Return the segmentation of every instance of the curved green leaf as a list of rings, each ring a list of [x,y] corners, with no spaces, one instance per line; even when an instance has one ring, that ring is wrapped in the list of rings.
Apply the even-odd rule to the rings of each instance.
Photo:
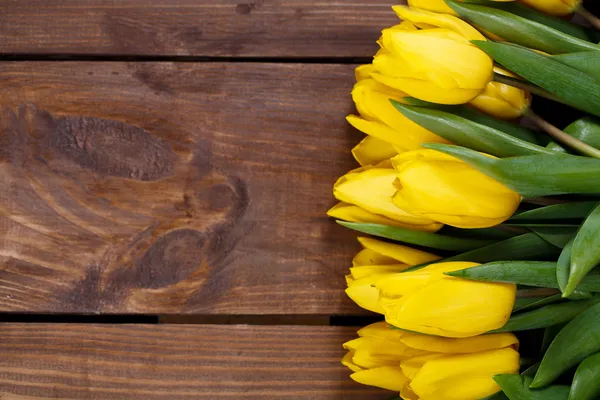
[[[574,240],[571,252],[571,256],[570,271],[567,285],[563,292],[565,296],[571,295],[578,285],[583,279],[594,267],[600,263],[600,226],[600,204],[589,215],[582,225]]]
[[[552,58],[522,47],[510,44],[487,41],[473,41],[473,43],[484,51],[496,61],[508,69],[555,95],[568,104],[597,116],[600,116],[600,82],[592,76]]]
[[[523,220],[533,221],[542,220],[573,219],[585,218],[596,206],[599,203],[595,201],[584,201],[580,202],[575,202],[552,205],[518,213],[512,216],[508,221]]]
[[[573,237],[565,247],[558,258],[556,271],[559,288],[565,297],[572,299],[580,299],[589,298],[593,295],[591,293],[579,290],[574,290],[571,295],[566,295],[565,291],[568,281],[570,273],[570,268],[572,248],[573,244],[575,238]]]
[[[577,231],[578,226],[540,226],[536,227],[530,226],[529,229],[530,229],[545,240],[555,246],[562,249],[573,237]]]
[[[410,105],[422,107],[431,108],[447,112],[483,125],[487,126],[505,133],[519,139],[532,143],[537,144],[538,142],[536,133],[529,129],[511,122],[495,118],[472,107],[461,105],[445,105],[428,102],[410,97],[406,97],[402,99]]]
[[[563,154],[526,156],[508,158],[504,159],[494,159],[472,150],[463,147],[434,143],[423,144],[424,147],[440,151],[460,159],[526,197],[534,197],[561,194],[600,194],[600,179],[596,179],[600,174],[600,160],[586,157]]]
[[[593,147],[600,148],[600,122],[596,119],[589,117],[585,117],[575,121],[566,127],[563,131],[568,134],[580,140]],[[598,66],[598,70],[600,71],[600,66]]]
[[[552,59],[574,68],[596,78],[598,80],[600,80],[600,52],[596,51],[588,51],[586,52],[582,52],[562,54],[553,56]]]
[[[600,319],[600,304],[596,304],[583,312],[570,322],[556,337],[551,344],[543,358],[539,369],[530,387],[535,388],[541,388],[550,384],[564,372],[580,363],[587,357],[600,351],[600,325],[598,322]]]
[[[428,232],[415,231],[410,229],[369,223],[365,223],[349,222],[337,220],[337,223],[345,227],[364,233],[393,240],[435,249],[447,250],[460,252],[471,250],[491,244],[496,241],[490,240],[452,237]]]
[[[554,154],[556,153],[545,148],[517,138],[490,127],[447,112],[429,108],[411,106],[391,100],[396,109],[406,117],[419,125],[456,144],[500,157],[509,157],[523,155],[546,154]]]
[[[584,359],[578,367],[575,373],[569,396],[569,400],[594,400],[600,398],[600,353],[597,353]]]
[[[529,388],[533,379],[527,376],[513,375],[495,375],[494,379],[502,389],[510,400],[567,400],[568,398],[570,387],[559,385],[551,386],[542,390],[533,390]]]
[[[459,2],[451,0],[446,0],[447,4],[460,16],[476,26],[501,37],[506,41],[553,54],[600,50],[596,44],[570,35],[541,23],[527,19],[503,10],[479,5]]]
[[[516,299],[515,302],[516,307],[513,307],[513,312],[520,312],[533,309],[540,308],[540,307],[559,302],[563,300],[562,296],[559,293],[554,295],[550,296],[539,299],[538,298]],[[521,300],[529,300],[526,302]],[[517,301],[520,303],[517,306]]]

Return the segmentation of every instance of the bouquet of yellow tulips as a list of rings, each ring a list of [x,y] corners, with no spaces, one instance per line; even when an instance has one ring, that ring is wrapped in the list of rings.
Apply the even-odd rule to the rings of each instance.
[[[348,296],[362,308],[382,315],[383,320],[358,331],[358,338],[343,344],[347,352],[342,361],[355,381],[395,391],[405,400],[460,400],[499,399],[591,400],[600,398],[600,267],[600,159],[600,21],[576,0],[524,0],[520,2],[481,0],[408,0],[409,6],[393,6],[400,23],[383,30],[372,64],[358,66],[352,97],[359,113],[346,117],[349,123],[367,136],[351,151],[360,167],[345,174],[334,184],[333,195],[340,202],[327,212],[341,225],[367,235],[357,238],[363,248],[355,257],[346,279]],[[536,102],[551,102],[553,113],[572,117],[564,128],[550,122],[533,112]]]

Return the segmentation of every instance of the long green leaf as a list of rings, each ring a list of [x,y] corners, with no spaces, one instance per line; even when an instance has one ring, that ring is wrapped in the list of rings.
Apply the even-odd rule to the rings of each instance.
[[[547,305],[537,309],[512,315],[507,323],[502,327],[488,333],[511,332],[540,329],[569,322],[583,312],[594,306],[600,302],[600,296],[585,300],[567,301],[559,303]]]
[[[554,262],[532,261],[497,261],[461,270],[445,273],[448,275],[473,280],[482,281],[512,283],[529,286],[551,288],[559,289],[556,273],[557,264]],[[581,282],[578,288],[583,291],[600,292],[600,272],[593,271],[586,276]]]
[[[578,226],[555,227],[547,226],[531,227],[530,225],[530,229],[545,240],[555,246],[561,249],[565,247],[567,243],[571,240],[577,231]]]
[[[569,394],[570,388],[569,386],[559,385],[551,386],[541,390],[533,390],[529,388],[533,379],[531,377],[516,375],[495,375],[494,379],[502,389],[510,400],[567,400]]]
[[[479,3],[486,6],[503,10],[529,20],[534,21],[583,40],[595,42],[596,35],[595,35],[593,30],[584,28],[580,25],[571,22],[565,19],[551,16],[537,11],[518,2],[487,1]]]
[[[581,202],[575,202],[552,205],[518,213],[512,216],[508,221],[519,221],[524,220],[531,221],[544,220],[577,219],[583,219],[595,208],[598,202],[594,201],[583,201]]]
[[[545,148],[517,138],[493,128],[447,112],[434,109],[413,106],[400,103],[392,100],[392,104],[406,117],[419,125],[456,144],[500,157],[508,157],[524,155],[545,154],[554,154],[556,153]]]
[[[513,312],[520,312],[537,308],[562,301],[563,299],[559,293],[554,295],[539,299],[535,298],[523,299],[516,299],[515,302],[516,306],[513,308]],[[519,302],[520,304],[517,305],[517,300],[521,300]],[[526,302],[522,300],[529,300]]]
[[[554,381],[563,373],[571,368],[576,366],[589,356],[600,351],[600,325],[598,322],[600,319],[600,304],[597,304],[584,311],[569,323],[556,337],[551,344],[543,358],[539,369],[530,387],[535,388],[541,388],[550,384]]]
[[[580,140],[593,147],[600,148],[600,122],[596,119],[589,117],[585,117],[575,121],[566,127],[563,131],[568,134]],[[600,71],[600,64],[597,69]]]
[[[538,22],[530,20],[502,10],[480,5],[464,3],[451,0],[446,0],[447,4],[460,16],[475,25],[499,36],[507,41],[552,54],[556,54],[596,50],[600,50],[596,44],[565,33]]]
[[[600,52],[596,51],[588,51],[586,52],[582,52],[562,54],[554,56],[551,58],[594,77],[598,80],[600,80]]]
[[[568,104],[597,116],[600,116],[600,82],[593,77],[572,67],[555,60],[551,57],[540,54],[525,48],[510,44],[486,41],[473,41],[474,44],[486,52],[498,63],[529,81],[545,89],[558,97]]]
[[[585,358],[578,367],[576,371],[570,391],[569,400],[594,400],[600,398],[600,352]]]
[[[564,291],[564,296],[570,296],[582,280],[594,267],[600,263],[600,205],[598,205],[590,214],[584,222],[578,232],[573,243],[571,254],[570,272],[567,285]]]
[[[410,97],[406,97],[402,100],[411,105],[435,109],[456,115],[458,116],[503,132],[514,137],[531,143],[538,144],[536,133],[529,129],[511,122],[495,118],[474,108],[463,105],[445,105],[433,103]]]
[[[600,174],[600,160],[592,158],[563,154],[527,156],[498,159],[494,159],[472,150],[457,146],[434,143],[423,144],[424,147],[440,151],[460,159],[526,197],[534,197],[561,194],[600,194],[600,179],[596,179]]]
[[[576,299],[589,298],[593,295],[589,292],[585,292],[580,290],[575,290],[569,295],[565,294],[565,290],[567,286],[570,273],[570,269],[572,249],[573,243],[575,238],[573,237],[567,244],[564,248],[559,257],[557,261],[557,266],[556,270],[557,280],[559,288],[564,295],[564,297],[567,297],[571,299]]]
[[[416,231],[408,229],[377,224],[349,222],[337,220],[336,222],[345,227],[364,233],[393,240],[435,249],[447,250],[460,252],[471,250],[491,244],[495,242],[494,240],[463,238],[453,237],[432,233]]]

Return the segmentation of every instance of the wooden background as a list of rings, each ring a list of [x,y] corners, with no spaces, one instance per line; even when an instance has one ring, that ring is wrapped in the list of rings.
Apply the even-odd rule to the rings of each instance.
[[[344,277],[357,246],[354,236],[328,220],[324,212],[334,203],[330,189],[336,178],[355,165],[348,151],[362,136],[348,126],[343,117],[354,110],[350,97],[354,67],[373,56],[380,30],[398,21],[390,8],[397,1],[215,0],[0,0],[0,322],[0,385],[0,400],[56,399],[388,399],[391,394],[352,383],[339,361],[342,355],[341,343],[355,336],[356,327],[330,326],[330,321],[352,325],[368,320],[350,318],[367,315],[344,297]],[[168,324],[136,324],[159,318]]]

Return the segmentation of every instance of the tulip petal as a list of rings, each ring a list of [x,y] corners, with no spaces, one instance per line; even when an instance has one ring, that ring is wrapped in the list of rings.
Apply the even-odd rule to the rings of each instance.
[[[427,252],[402,245],[383,241],[367,237],[359,237],[358,240],[365,249],[369,249],[405,264],[412,266],[441,259],[441,257]]]
[[[358,66],[355,70],[355,78],[357,82],[368,78],[373,71],[375,67],[371,64],[365,64]]]
[[[406,354],[410,354],[414,353],[414,350],[409,349],[401,343],[388,340],[384,340],[371,338],[363,338],[359,345],[356,349],[353,358],[353,363],[363,368],[374,368],[386,365],[398,366],[399,368],[401,358]]]
[[[416,150],[420,148],[420,142],[416,141],[404,131],[402,132],[390,127],[382,122],[369,120],[354,115],[350,115],[345,118],[353,127],[370,136],[392,144],[404,150]]]
[[[445,356],[445,354],[439,353],[427,353],[427,354],[409,358],[401,360],[401,368],[403,372],[410,381],[415,377],[426,362],[432,360],[440,358]]]
[[[399,367],[386,366],[360,371],[355,373],[350,376],[353,380],[359,383],[399,392],[406,383],[408,381]]]
[[[462,338],[478,335],[501,327],[508,321],[514,304],[517,285],[511,284],[465,281],[457,278],[445,277],[433,283],[394,302],[386,304],[384,308],[387,322],[402,329],[428,334],[449,337]]]
[[[457,33],[469,40],[486,40],[482,34],[470,25],[462,20],[448,13],[442,14],[432,12],[417,8],[398,5],[391,7],[402,20],[409,21],[419,26],[423,23],[436,27],[448,29]]]
[[[370,168],[351,172],[343,176],[335,183],[333,193],[336,198],[340,201],[356,205],[370,212],[384,216],[406,224],[413,225],[415,229],[419,229],[421,225],[427,228],[432,225],[432,220],[415,216],[404,211],[393,204],[391,199],[396,190],[393,185],[393,183],[396,177],[393,169]]]
[[[352,263],[353,267],[356,267],[372,265],[386,265],[395,264],[396,260],[369,249],[363,249],[355,256]]]
[[[341,361],[342,364],[351,370],[351,371],[356,372],[363,370],[361,367],[353,363],[352,359],[355,353],[354,351],[348,351],[344,356]]]
[[[517,348],[519,341],[512,333],[501,333],[495,334],[476,336],[468,338],[448,338],[426,335],[414,335],[401,338],[401,342],[412,348],[430,351],[440,353],[474,353],[484,351],[509,347]]]
[[[360,337],[367,337],[372,338],[383,339],[397,342],[403,337],[407,335],[408,333],[404,331],[396,329],[391,329],[389,325],[385,321],[381,321],[369,325],[360,329],[357,333]]]
[[[493,379],[493,375],[509,373],[518,373],[519,367],[519,355],[513,348],[506,348],[477,353],[442,357],[425,363],[410,385],[412,389],[421,399],[436,400],[442,399],[447,400],[476,400],[498,392],[500,388]]]
[[[391,273],[399,273],[411,267],[406,264],[394,264],[390,265],[369,265],[349,268],[353,279],[358,280],[374,274]]]
[[[408,0],[408,5],[412,7],[429,11],[434,12],[445,14],[457,15],[445,2],[444,0]]]
[[[389,143],[372,136],[367,136],[358,144],[351,151],[357,162],[362,166],[375,165],[398,154],[398,151]]]
[[[370,275],[364,278],[358,280],[354,280],[348,287],[345,292],[356,304],[365,309],[374,312],[382,314],[385,312],[379,303],[379,292],[375,285],[379,280],[394,274],[391,273],[382,273],[375,275]]]

